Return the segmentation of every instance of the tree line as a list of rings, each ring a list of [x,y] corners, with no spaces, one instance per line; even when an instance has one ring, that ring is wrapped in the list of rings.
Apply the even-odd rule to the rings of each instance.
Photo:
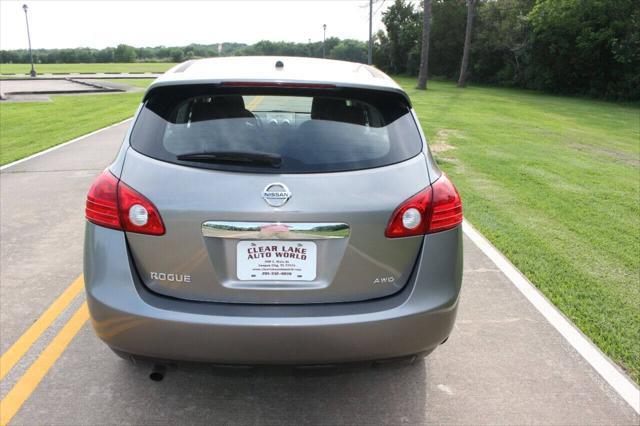
[[[461,87],[468,81],[479,83],[519,87],[566,94],[577,94],[610,99],[640,100],[640,0],[426,0],[422,1],[394,0],[381,15],[384,28],[374,35],[373,64],[391,74],[418,75],[422,67],[419,83],[425,83],[430,76],[459,80]],[[33,51],[35,63],[150,62],[180,62],[191,58],[242,55],[277,55],[323,57],[323,43],[318,41],[305,43],[262,41],[251,45],[239,43],[223,43],[221,52],[218,44],[193,44],[177,47],[135,47],[124,45],[102,49],[79,48],[73,49],[37,49]],[[367,59],[367,44],[361,41],[329,37],[325,43],[324,49],[326,57],[365,63]],[[0,63],[29,63],[27,50],[2,50],[0,54]]]
[[[377,66],[392,73],[418,75],[422,59],[428,65],[428,74],[457,80],[464,85],[466,79],[479,83],[519,87],[563,94],[576,94],[611,99],[640,100],[640,0],[424,0],[420,5],[404,0],[395,0],[383,15],[386,31],[380,31],[376,36],[379,54],[373,57]],[[462,73],[465,45],[468,49],[466,71]],[[422,48],[426,37],[428,44],[424,53]]]

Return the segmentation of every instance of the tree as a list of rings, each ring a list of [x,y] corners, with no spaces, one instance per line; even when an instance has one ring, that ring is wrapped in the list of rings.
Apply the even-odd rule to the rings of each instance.
[[[472,32],[476,6],[478,0],[467,0],[467,20],[465,34],[465,40],[464,44],[462,61],[461,65],[460,74],[458,82],[458,87],[466,87],[469,62],[469,58]]]
[[[107,48],[100,50],[96,55],[96,62],[106,63],[110,62],[114,62],[114,57],[115,49],[111,47],[107,47]]]
[[[466,18],[466,0],[432,0],[432,16],[430,30],[429,71],[431,75],[436,75],[445,77],[449,79],[457,79],[460,68],[460,59],[463,49]]]
[[[412,3],[408,3],[404,0],[396,0],[382,15],[382,21],[386,28],[389,45],[389,59],[390,67],[389,71],[395,74],[401,74],[408,72],[408,65],[410,54],[417,44],[420,37],[420,31],[421,27],[419,14],[415,12]]]
[[[431,0],[424,0],[423,9],[423,23],[422,28],[421,51],[421,56],[417,89],[424,90],[427,88],[427,80],[428,70],[429,54],[430,32],[431,8]]]
[[[527,65],[531,26],[527,16],[534,4],[534,0],[499,0],[501,1],[483,2],[478,4],[475,18],[473,42],[471,49],[472,60],[470,66],[474,81],[511,86],[525,84],[524,73]]]
[[[182,62],[184,57],[184,53],[183,49],[178,47],[175,47],[170,49],[170,57],[172,62]]]
[[[123,44],[121,44],[116,47],[114,54],[114,62],[130,63],[135,61],[136,57],[136,52],[134,47]]]
[[[367,63],[367,45],[363,42],[356,40],[347,39],[341,41],[334,47],[333,47],[329,53],[329,58],[362,63]]]
[[[640,97],[640,72],[640,51],[640,2],[633,0],[604,1],[600,0],[538,0],[528,16],[532,27],[531,41],[529,49],[531,59],[527,71],[527,85],[532,88],[547,90],[560,93],[579,93],[595,96],[628,98],[632,99]]]
[[[385,70],[390,70],[390,43],[387,36],[383,30],[379,30],[375,35],[374,40],[374,53],[373,55],[374,65],[380,69]]]

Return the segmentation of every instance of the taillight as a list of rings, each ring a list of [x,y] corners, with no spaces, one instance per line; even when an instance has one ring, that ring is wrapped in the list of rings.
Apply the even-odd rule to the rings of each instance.
[[[393,212],[384,235],[389,238],[395,238],[412,236],[438,232],[454,228],[462,222],[462,203],[458,192],[453,184],[443,173],[440,178],[430,186],[421,191],[404,202]]]
[[[118,212],[117,195],[118,179],[106,169],[93,183],[87,196],[85,214],[87,220],[98,225],[110,228],[121,229],[120,221]]]
[[[395,210],[387,227],[385,234],[386,237],[391,238],[405,237],[426,234],[427,230],[429,205],[431,204],[432,192],[431,187],[428,187],[410,198],[403,203]],[[413,227],[407,227],[406,223],[410,216],[417,216],[411,213],[418,213],[417,217],[418,223],[412,223]]]
[[[461,223],[463,219],[462,206],[460,195],[455,187],[444,173],[438,180],[432,184],[432,205],[430,221],[428,233],[432,233],[452,229]]]
[[[120,180],[118,187],[118,200],[121,223],[125,231],[154,235],[164,235],[165,229],[162,220],[155,206],[145,197]]]
[[[109,171],[105,170],[94,182],[89,191],[87,198],[85,211],[87,220],[98,225],[125,231],[153,235],[163,235],[165,230],[162,220],[155,206],[145,197],[112,175]]]

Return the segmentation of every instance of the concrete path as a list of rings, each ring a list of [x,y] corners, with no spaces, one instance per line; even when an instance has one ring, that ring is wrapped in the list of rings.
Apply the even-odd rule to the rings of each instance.
[[[450,340],[425,360],[414,365],[372,368],[343,368],[313,371],[261,368],[234,372],[195,365],[168,372],[163,382],[152,382],[147,367],[135,367],[117,358],[97,338],[87,322],[36,386],[22,378],[29,373],[29,366],[62,330],[85,297],[80,293],[2,380],[0,392],[5,399],[18,382],[27,396],[10,424],[162,424],[166,423],[285,424],[531,424],[639,424],[640,418],[546,321],[482,252],[465,238],[465,271],[459,319]],[[93,178],[112,160],[126,130],[128,122],[2,171],[1,175],[0,278],[0,342],[3,355],[81,273],[84,197]]]
[[[88,79],[115,79],[156,78],[163,74],[163,72],[155,73],[150,72],[126,73],[118,73],[115,72],[111,73],[45,73],[39,74],[35,77],[30,77],[26,74],[9,74],[11,73],[0,74],[0,78],[3,80],[16,79],[24,79],[33,81],[42,80],[50,80],[71,78],[73,79],[77,78]]]
[[[43,95],[75,95],[105,93],[139,91],[143,91],[144,89],[128,85],[124,83],[116,83],[109,81],[105,81],[93,78],[76,78],[67,77],[47,79],[45,78],[25,79],[0,79],[0,99],[4,102],[14,102],[37,101],[49,100],[48,96],[43,97]],[[128,80],[119,79],[115,81],[126,81]]]
[[[42,79],[27,80],[19,79],[13,79],[11,80],[0,80],[0,89],[4,94],[21,93],[36,93],[38,92],[43,93],[60,92],[65,93],[82,92],[96,88],[67,79],[46,80]]]

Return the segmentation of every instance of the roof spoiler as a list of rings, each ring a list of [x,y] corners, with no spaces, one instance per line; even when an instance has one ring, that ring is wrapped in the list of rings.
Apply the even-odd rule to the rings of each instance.
[[[212,91],[221,90],[237,89],[242,90],[258,90],[263,89],[266,91],[281,89],[288,90],[331,91],[352,90],[363,90],[375,92],[392,94],[398,96],[410,109],[412,105],[409,97],[403,90],[394,88],[383,88],[374,86],[362,85],[349,85],[305,82],[289,81],[253,81],[249,80],[245,81],[221,81],[202,80],[155,82],[147,90],[144,96],[143,103],[154,93],[159,90],[182,87],[182,89],[209,86]]]

